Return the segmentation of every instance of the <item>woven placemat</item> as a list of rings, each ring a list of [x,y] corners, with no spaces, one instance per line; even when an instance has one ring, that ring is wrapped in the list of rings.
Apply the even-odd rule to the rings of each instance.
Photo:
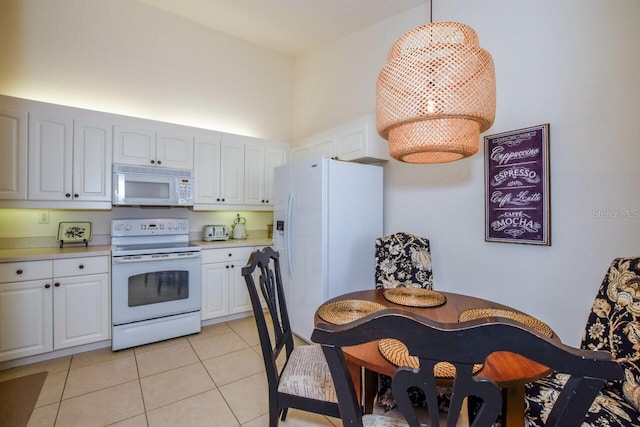
[[[339,300],[327,303],[326,303],[319,307],[317,313],[320,318],[329,323],[342,325],[364,317],[369,314],[387,308],[383,305],[375,302],[363,300]]]
[[[420,307],[433,307],[441,305],[446,302],[446,297],[441,293],[431,290],[420,288],[391,288],[383,290],[383,296],[388,300],[396,304],[407,306]]]
[[[470,309],[460,313],[458,320],[461,322],[488,317],[501,317],[511,319],[521,323],[536,330],[542,334],[551,337],[553,333],[550,327],[543,322],[531,316],[526,314],[508,310],[487,308],[478,308],[476,309]]]
[[[419,359],[414,356],[410,356],[407,348],[401,341],[394,339],[383,339],[378,341],[378,348],[383,357],[396,366],[407,366],[416,369],[419,367]],[[435,376],[441,378],[454,378],[456,370],[453,364],[446,362],[439,362],[435,365],[434,372]],[[484,364],[474,364],[473,371],[472,369],[474,375],[481,370]]]

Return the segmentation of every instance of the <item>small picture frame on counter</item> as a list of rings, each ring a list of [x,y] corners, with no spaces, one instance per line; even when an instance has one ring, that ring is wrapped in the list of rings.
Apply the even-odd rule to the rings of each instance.
[[[91,222],[60,222],[59,225],[57,237],[57,241],[61,249],[66,244],[84,244],[86,248],[91,238]]]

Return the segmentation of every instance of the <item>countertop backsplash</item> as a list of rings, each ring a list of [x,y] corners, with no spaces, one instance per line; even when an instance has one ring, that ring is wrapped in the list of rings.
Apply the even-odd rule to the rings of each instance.
[[[111,220],[115,218],[189,218],[190,228],[189,234],[192,241],[200,241],[202,237],[201,232],[203,226],[211,224],[222,224],[231,226],[237,214],[247,219],[247,226],[248,238],[267,238],[268,232],[267,225],[273,223],[273,213],[269,211],[226,211],[196,212],[187,208],[151,208],[117,207],[110,211],[83,211],[61,210],[27,209],[0,209],[0,249],[51,247],[59,247],[56,237],[59,222],[72,221],[87,221],[92,223],[92,238],[88,246],[105,245],[110,245],[110,228]],[[39,223],[39,216],[45,211],[48,223]]]

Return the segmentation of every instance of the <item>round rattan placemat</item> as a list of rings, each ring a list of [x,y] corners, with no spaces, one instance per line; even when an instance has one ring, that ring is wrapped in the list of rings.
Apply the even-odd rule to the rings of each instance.
[[[329,323],[342,325],[364,317],[369,314],[387,308],[383,305],[375,302],[363,300],[339,300],[327,303],[326,303],[319,307],[317,313],[320,318]]]
[[[431,290],[420,288],[391,288],[383,290],[383,296],[388,300],[396,304],[407,306],[420,307],[433,307],[441,305],[446,302],[446,297],[441,293]]]
[[[388,338],[390,339],[382,339],[378,341],[378,348],[383,357],[396,366],[407,366],[416,369],[419,367],[419,359],[414,356],[410,356],[407,347],[399,340]],[[446,362],[440,362],[435,365],[434,372],[435,376],[441,378],[454,378],[456,370],[453,364]],[[475,364],[473,368],[473,373],[475,374],[481,370],[484,364]]]
[[[476,309],[471,309],[461,312],[458,319],[460,322],[478,319],[488,317],[501,317],[511,319],[521,323],[536,330],[542,334],[551,337],[553,333],[550,327],[543,322],[529,315],[508,310],[487,308],[478,308]]]

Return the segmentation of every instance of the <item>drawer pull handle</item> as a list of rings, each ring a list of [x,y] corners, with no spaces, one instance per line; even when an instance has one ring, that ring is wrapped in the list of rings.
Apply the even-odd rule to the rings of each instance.
[[[58,283],[57,281],[54,285],[55,287],[59,287],[60,285],[59,281]]]
[[[51,285],[47,283],[44,287],[47,289],[48,289],[52,286]]]
[[[84,265],[82,264],[80,264],[78,268],[80,269],[84,269]]]
[[[16,272],[16,274],[20,275],[24,272],[23,271],[22,269],[18,269]]]

